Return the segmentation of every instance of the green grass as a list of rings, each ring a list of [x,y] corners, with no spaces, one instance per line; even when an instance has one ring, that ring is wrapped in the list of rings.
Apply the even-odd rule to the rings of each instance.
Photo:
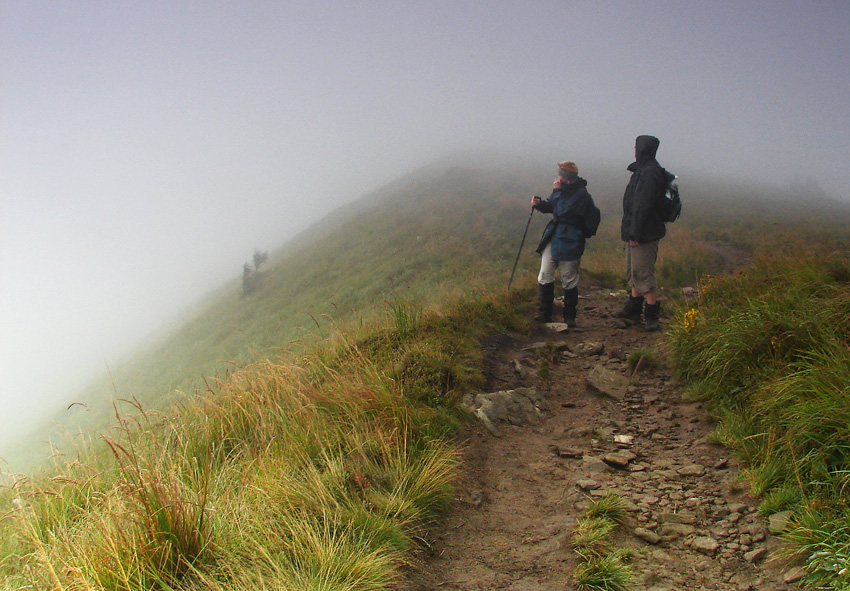
[[[603,518],[614,522],[621,525],[625,518],[627,509],[624,499],[618,495],[613,493],[609,493],[604,496],[591,502],[585,512],[586,517],[591,518]]]
[[[548,169],[507,167],[499,171],[457,169],[408,177],[339,212],[272,255],[254,292],[244,297],[238,278],[209,297],[186,323],[113,371],[112,378],[95,385],[58,421],[71,433],[44,470],[0,490],[4,518],[0,522],[0,571],[6,588],[191,589],[390,589],[395,585],[422,527],[451,506],[458,459],[454,439],[468,418],[457,400],[484,385],[485,342],[492,334],[525,331],[539,260],[532,252],[547,216],[534,216],[511,294],[505,290],[528,212],[527,194],[547,191]],[[684,309],[671,330],[680,375],[725,418],[714,436],[743,451],[772,508],[803,508],[829,517],[821,522],[799,518],[797,530],[811,555],[846,555],[846,544],[827,530],[842,531],[843,507],[826,514],[819,503],[836,501],[847,483],[841,423],[848,417],[837,396],[820,397],[846,383],[841,336],[848,325],[846,289],[850,270],[841,257],[831,255],[794,270],[775,263],[736,278],[714,280],[687,321]],[[696,285],[706,273],[718,275],[730,265],[730,254],[758,254],[761,244],[742,235],[778,236],[783,228],[740,220],[736,209],[709,208],[718,219],[705,218],[694,202],[687,217],[673,226],[662,247],[658,266],[669,300],[678,285]],[[608,546],[623,512],[616,499],[607,497],[593,503],[575,543],[587,560],[576,581],[582,589],[619,589],[627,578],[626,556]],[[617,211],[622,182],[595,184],[594,194],[606,217],[582,261],[583,275],[613,289],[622,286],[623,253]],[[792,370],[769,384],[761,378],[782,367]],[[828,414],[805,418],[829,401]],[[766,412],[778,419],[769,425],[758,420]],[[731,301],[753,306],[740,312]],[[794,465],[791,475],[778,470],[784,465]],[[765,288],[757,294],[746,281]]]
[[[707,401],[719,422],[712,439],[732,448],[745,463],[742,474],[754,493],[762,497],[761,511],[768,514],[783,510],[793,510],[792,530],[786,535],[790,553],[807,566],[813,581],[825,588],[846,588],[846,571],[836,567],[836,556],[845,556],[850,545],[847,494],[850,470],[850,277],[850,260],[845,251],[834,249],[836,236],[826,236],[816,248],[798,238],[793,241],[782,235],[783,246],[771,245],[769,256],[758,257],[754,265],[736,276],[706,278],[698,304],[678,311],[668,335],[677,370],[694,397]]]
[[[576,590],[581,591],[629,591],[632,579],[632,575],[628,566],[624,565],[621,559],[616,556],[610,555],[601,557],[592,558],[577,568],[575,574]]]
[[[581,560],[574,572],[575,587],[582,591],[627,591],[631,582],[631,571],[626,563],[631,557],[630,552],[624,549],[614,549],[612,537],[625,521],[626,507],[624,499],[617,494],[609,493],[604,496],[590,502],[581,519],[577,521],[570,539],[570,546]]]

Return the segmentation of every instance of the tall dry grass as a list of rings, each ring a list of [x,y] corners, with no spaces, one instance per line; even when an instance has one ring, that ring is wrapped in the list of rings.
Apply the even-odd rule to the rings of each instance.
[[[51,477],[21,478],[3,496],[12,506],[0,524],[4,553],[0,568],[6,589],[333,589],[370,590],[391,588],[411,556],[421,527],[451,505],[458,454],[448,435],[464,418],[454,401],[480,379],[481,340],[489,333],[517,327],[514,311],[516,294],[459,301],[433,312],[400,300],[389,302],[384,324],[338,335],[294,356],[245,364],[165,414],[149,414],[134,400],[115,406],[119,426],[101,440],[98,452],[82,448],[74,458],[58,459]],[[414,367],[440,367],[439,372],[415,371]]]

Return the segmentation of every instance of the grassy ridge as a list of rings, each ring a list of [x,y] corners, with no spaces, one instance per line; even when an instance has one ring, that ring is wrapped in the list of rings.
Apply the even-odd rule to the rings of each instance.
[[[151,344],[128,361],[112,364],[112,371],[73,400],[83,403],[61,411],[53,422],[5,454],[13,470],[25,470],[47,456],[47,447],[32,442],[52,440],[64,445],[63,433],[92,432],[114,424],[113,398],[136,399],[148,410],[167,410],[176,390],[188,393],[206,389],[206,379],[225,376],[237,364],[264,358],[326,333],[332,325],[383,316],[386,303],[398,297],[435,303],[458,294],[498,292],[506,286],[529,212],[528,195],[549,195],[553,166],[513,161],[494,167],[434,166],[420,170],[335,211],[272,255],[257,291],[244,298],[237,280],[208,296],[202,309],[172,333]],[[835,224],[846,218],[846,210],[824,198],[816,210],[758,190],[737,186],[697,179],[684,174],[685,213],[682,220],[671,226],[659,259],[660,282],[668,288],[695,283],[700,274],[722,272],[736,254],[749,252],[757,235],[775,232],[772,222],[830,217]],[[623,168],[590,163],[581,167],[604,218],[599,234],[589,243],[582,270],[614,287],[622,286],[623,248],[619,238],[619,206],[628,175]],[[517,284],[532,283],[539,260],[532,252],[549,216],[534,215],[516,275]]]
[[[767,515],[790,510],[792,517],[784,535],[795,558],[806,565],[812,586],[824,589],[846,589],[850,583],[850,510],[846,494],[850,469],[850,266],[846,239],[822,236],[817,247],[784,235],[748,270],[735,276],[704,278],[699,305],[679,311],[670,335],[676,365],[692,396],[709,400],[720,422],[714,438],[736,451],[746,464],[744,474],[753,492],[762,498],[761,511]]]
[[[504,291],[528,211],[527,194],[547,191],[546,171],[453,170],[406,179],[345,210],[331,213],[329,219],[274,256],[258,290],[244,298],[236,285],[223,289],[212,306],[152,349],[146,358],[113,372],[119,397],[139,399],[99,413],[115,425],[102,444],[77,447],[58,458],[49,475],[23,480],[1,494],[0,503],[13,508],[0,523],[0,569],[9,587],[28,584],[36,588],[173,589],[382,589],[391,586],[422,523],[441,511],[451,498],[455,456],[449,438],[465,418],[455,405],[458,395],[481,384],[481,339],[490,332],[517,329],[516,311],[530,303],[538,259],[531,254],[546,217],[534,216],[514,293]],[[747,221],[717,210],[718,224],[699,217],[694,203],[694,221],[672,225],[658,264],[664,286],[694,284],[699,275],[725,270],[731,255],[746,254],[745,229],[777,234],[769,219]],[[619,286],[623,258],[614,199],[598,199],[608,216],[583,261],[585,273]],[[195,392],[197,375],[216,375]],[[110,398],[116,393],[109,388],[89,399]],[[305,323],[321,338],[305,338]],[[174,401],[174,388],[190,393]]]
[[[420,526],[446,508],[453,498],[456,453],[447,436],[456,431],[463,416],[453,403],[459,394],[481,383],[481,340],[490,333],[516,328],[516,295],[459,300],[431,313],[407,302],[397,301],[384,323],[322,342],[301,357],[262,361],[240,368],[201,396],[189,399],[169,417],[140,412],[120,416],[120,428],[106,440],[107,447],[80,449],[75,460],[57,465],[53,477],[21,480],[0,499],[16,508],[0,522],[0,572],[7,588],[188,589],[329,589],[374,590],[391,588]]]

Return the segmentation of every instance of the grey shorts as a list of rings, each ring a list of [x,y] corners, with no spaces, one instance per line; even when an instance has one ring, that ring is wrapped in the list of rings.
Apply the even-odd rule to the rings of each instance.
[[[655,271],[655,266],[658,253],[659,241],[647,242],[634,247],[626,245],[627,255],[626,274],[629,286],[634,289],[640,294],[656,291],[658,287]]]

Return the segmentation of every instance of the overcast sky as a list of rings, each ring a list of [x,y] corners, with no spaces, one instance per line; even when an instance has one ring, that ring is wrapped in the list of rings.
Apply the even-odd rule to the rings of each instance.
[[[664,2],[430,0],[426,2],[224,1],[0,1],[0,439],[64,406],[82,385],[204,293],[239,274],[255,248],[270,250],[332,209],[419,166],[456,151],[499,148],[547,154],[552,160],[605,158],[624,166],[630,161],[635,135],[649,133],[661,138],[659,160],[673,170],[685,168],[787,184],[790,179],[814,177],[828,193],[850,197],[850,32],[850,3],[843,1],[773,2],[676,1]]]

